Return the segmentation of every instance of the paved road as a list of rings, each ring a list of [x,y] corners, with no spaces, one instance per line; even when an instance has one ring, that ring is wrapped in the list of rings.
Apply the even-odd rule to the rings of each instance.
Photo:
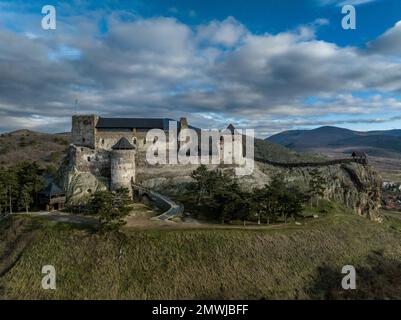
[[[173,218],[183,213],[184,211],[184,206],[180,203],[175,203],[174,201],[167,197],[156,192],[134,183],[132,183],[132,189],[135,190],[140,190],[146,193],[153,200],[155,205],[157,206],[159,201],[160,202],[161,202],[168,205],[169,209],[160,215],[155,217],[151,218],[151,220],[158,220],[165,221]]]

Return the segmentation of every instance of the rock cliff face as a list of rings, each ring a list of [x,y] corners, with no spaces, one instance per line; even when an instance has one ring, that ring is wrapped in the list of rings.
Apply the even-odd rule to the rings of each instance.
[[[323,166],[317,168],[325,181],[325,198],[339,202],[354,210],[356,214],[363,216],[375,221],[381,221],[378,211],[381,201],[381,177],[370,166],[356,163],[348,163]],[[59,172],[60,184],[65,188],[69,203],[80,203],[89,197],[91,192],[108,188],[110,179],[107,175],[107,154],[92,154],[102,165],[100,170],[93,161],[88,166],[85,162],[88,156],[92,151],[72,146]],[[144,186],[166,195],[180,194],[191,180],[190,174],[197,166],[189,165],[184,166],[180,165],[148,166],[143,159],[143,155],[137,155],[136,160],[137,169],[136,181]],[[311,177],[310,173],[314,168],[309,167],[281,168],[268,164],[256,163],[255,169],[252,175],[241,177],[240,182],[244,188],[250,189],[270,183],[272,177],[280,172],[288,183],[296,185],[302,189],[307,190]],[[218,166],[209,166],[210,170]],[[221,170],[233,170],[228,167]]]
[[[108,155],[104,152],[97,152],[89,148],[70,146],[69,150],[60,167],[58,173],[57,181],[66,193],[68,203],[74,205],[86,202],[94,192],[101,190],[105,190],[109,188],[110,171],[109,166],[110,161]]]
[[[341,203],[354,210],[356,214],[363,216],[375,221],[382,221],[379,213],[379,209],[381,202],[381,187],[382,183],[381,178],[369,165],[365,165],[354,163],[348,164],[340,164],[318,167],[318,169],[325,182],[324,185],[325,189],[324,194],[324,198]],[[288,182],[298,186],[306,192],[311,178],[310,172],[314,169],[309,167],[280,170]],[[265,165],[260,165],[259,168],[263,173],[269,176],[277,172],[277,168]]]

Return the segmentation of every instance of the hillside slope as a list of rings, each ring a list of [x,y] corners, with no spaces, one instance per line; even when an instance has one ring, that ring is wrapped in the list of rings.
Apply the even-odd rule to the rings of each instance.
[[[169,230],[126,230],[124,234],[103,236],[83,230],[70,229],[71,227],[35,222],[33,240],[20,259],[0,280],[0,285],[3,289],[3,298],[12,299],[293,299],[326,298],[335,295],[341,282],[341,267],[350,264],[355,266],[358,273],[357,290],[348,298],[401,298],[400,264],[401,258],[401,233],[386,224],[378,224],[348,213],[341,213],[341,208],[335,207],[325,218],[312,220],[301,226],[285,226],[280,229],[248,230],[229,229]],[[57,272],[57,290],[41,290],[41,267],[48,264],[54,265]],[[377,259],[382,267],[377,270]]]
[[[35,161],[41,164],[46,165],[51,164],[56,166],[60,165],[63,158],[67,153],[67,148],[71,139],[70,133],[52,134],[41,133],[23,129],[8,133],[4,133],[0,135],[0,165],[8,165],[18,163],[22,161]],[[318,158],[314,156],[296,152],[277,144],[259,139],[255,139],[255,156],[277,161],[293,161],[312,160]]]
[[[291,148],[291,149],[302,150],[318,146],[323,146],[333,142],[349,138],[357,137],[357,134],[350,130],[334,127],[326,126],[311,130],[295,130],[285,131],[281,133],[271,136],[265,140],[282,145]]]
[[[336,158],[349,157],[354,150],[363,151],[369,156],[369,162],[383,177],[387,181],[401,182],[401,130],[374,131],[360,132],[334,127],[322,127],[311,130],[292,130],[283,132],[270,137],[265,140],[282,145],[295,151],[319,154]]]
[[[273,142],[267,140],[255,139],[255,157],[279,162],[291,162],[314,161],[318,161],[324,159],[324,157],[292,150],[277,143]]]
[[[401,157],[401,130],[375,131],[360,132],[342,128],[326,126],[310,130],[292,130],[283,132],[272,136],[265,140],[273,142],[294,150],[308,152],[317,152],[327,150],[342,152],[349,152],[354,149],[362,150],[373,156]]]
[[[70,142],[70,134],[49,134],[36,132],[28,130],[18,130],[18,131],[0,134],[0,165],[5,166],[15,165],[16,164],[23,161],[35,162],[44,167],[51,165],[55,167],[59,166],[65,154]]]

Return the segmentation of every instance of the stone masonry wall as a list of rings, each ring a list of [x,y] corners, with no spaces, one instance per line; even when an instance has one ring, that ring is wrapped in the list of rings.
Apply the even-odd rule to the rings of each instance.
[[[94,115],[74,115],[72,118],[72,144],[79,146],[83,146],[91,148],[95,148],[96,146],[95,140],[96,134],[96,125],[98,117]]]

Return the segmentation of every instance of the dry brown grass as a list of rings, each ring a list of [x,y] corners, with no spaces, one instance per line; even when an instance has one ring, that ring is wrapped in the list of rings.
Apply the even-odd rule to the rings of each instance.
[[[183,229],[172,228],[147,230],[127,229],[124,234],[103,236],[84,230],[75,230],[70,226],[43,222],[35,232],[35,239],[18,262],[1,280],[5,289],[6,298],[19,299],[249,299],[260,299],[264,298],[279,299],[310,298],[310,288],[318,274],[318,267],[328,265],[340,273],[342,265],[349,264],[363,267],[368,264],[367,256],[373,251],[382,251],[384,256],[401,261],[401,234],[387,225],[380,225],[351,214],[342,213],[329,215],[323,219],[311,220],[304,226],[293,228],[247,230],[235,229]],[[46,264],[54,265],[57,272],[57,291],[41,290],[41,267]]]
[[[21,130],[10,133],[7,133],[0,135],[0,165],[5,166],[14,165],[25,160],[31,162],[35,161],[44,166],[51,165],[58,167],[66,153],[70,140],[70,134],[48,134],[35,132],[27,130]]]

